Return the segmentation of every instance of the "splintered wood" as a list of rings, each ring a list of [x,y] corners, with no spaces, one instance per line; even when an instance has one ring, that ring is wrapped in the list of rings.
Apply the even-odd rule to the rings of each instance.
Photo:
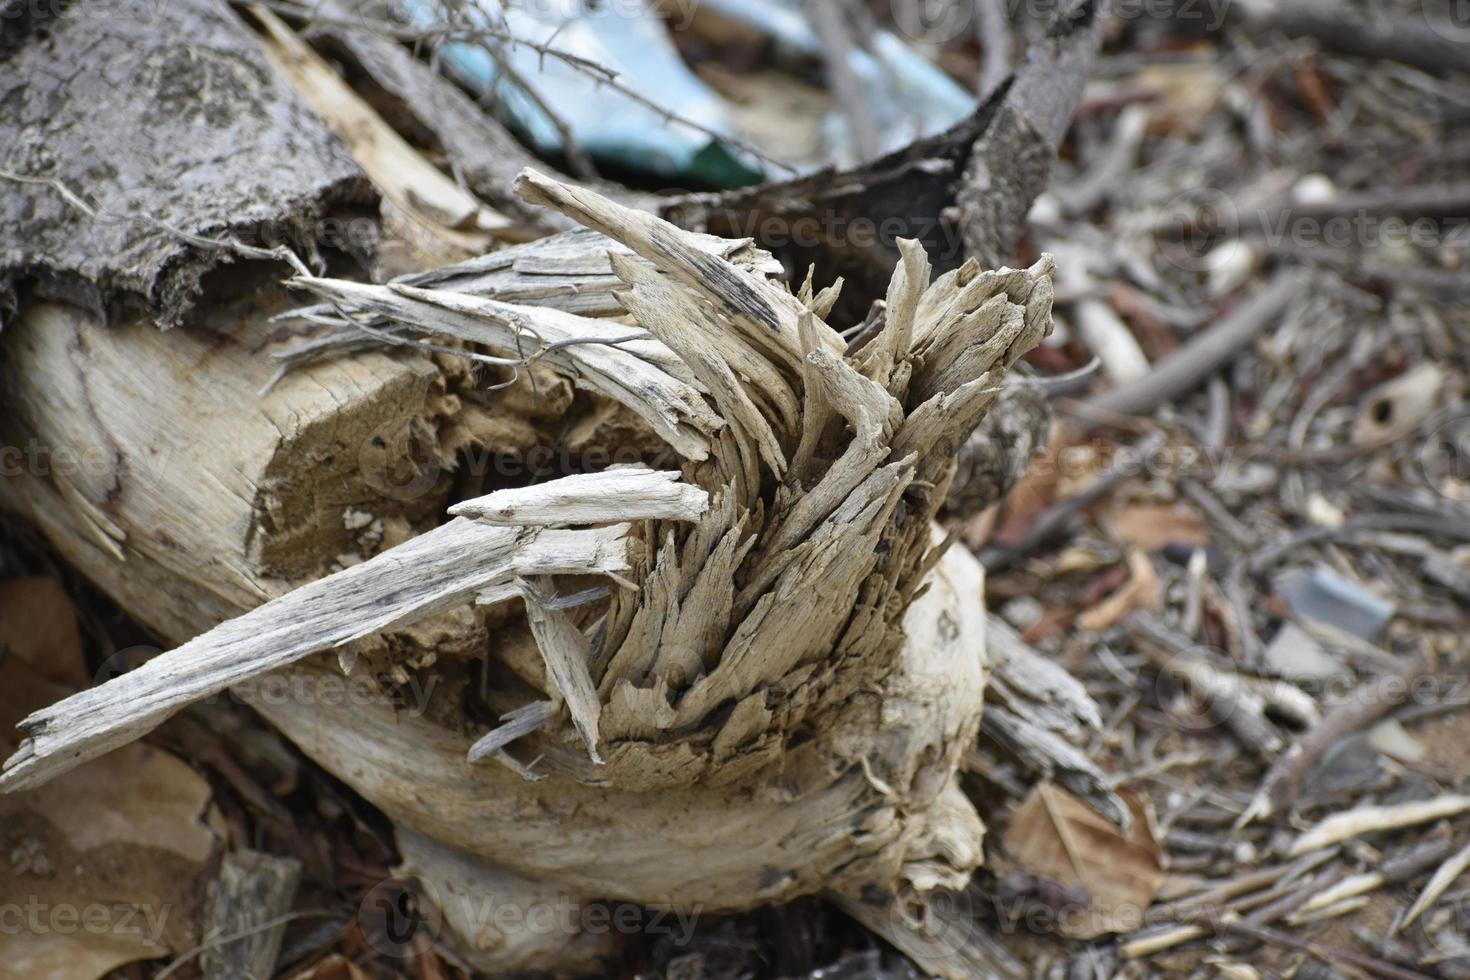
[[[517,190],[604,235],[594,251],[545,251],[555,276],[615,279],[625,323],[578,314],[575,289],[563,310],[487,296],[469,271],[381,285],[302,277],[294,283],[325,301],[309,314],[334,328],[323,350],[446,337],[552,370],[630,410],[678,456],[680,471],[621,467],[493,494],[452,507],[458,519],[376,557],[270,602],[114,681],[39,712],[25,723],[26,742],[0,779],[5,789],[31,785],[144,733],[187,702],[361,636],[469,602],[521,601],[545,666],[541,692],[481,739],[387,722],[364,710],[336,718],[276,706],[267,716],[396,820],[456,846],[582,893],[740,908],[825,888],[876,903],[904,888],[962,888],[980,857],[981,824],[954,775],[975,740],[986,685],[980,568],[967,553],[947,552],[932,520],[955,472],[957,452],[995,399],[1007,371],[1050,330],[1051,258],[1024,270],[983,271],[972,261],[935,279],[921,245],[902,240],[882,331],[853,355],[825,319],[837,290],[790,292],[748,243],[714,240],[527,170]],[[506,831],[511,824],[563,842],[543,856]],[[601,591],[569,577],[603,575]],[[693,815],[721,813],[717,831]],[[506,273],[487,256],[484,275]],[[667,816],[675,800],[691,818]]]

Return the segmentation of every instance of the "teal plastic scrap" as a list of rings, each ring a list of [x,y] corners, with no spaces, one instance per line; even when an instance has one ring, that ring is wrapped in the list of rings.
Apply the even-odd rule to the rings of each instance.
[[[536,151],[545,156],[563,156],[567,150],[562,134],[543,106],[554,110],[580,149],[597,164],[698,189],[724,189],[761,183],[766,177],[758,161],[748,159],[708,133],[677,123],[585,72],[528,45],[487,40],[483,43],[453,41],[444,44],[437,54],[448,73],[477,96],[493,102]],[[733,135],[723,98],[694,75],[675,50],[663,21],[645,0],[629,0],[593,5],[570,0],[543,0],[529,7],[479,0],[479,4],[457,5],[456,10],[481,20],[480,26],[576,55],[614,73],[619,84],[717,134]],[[435,0],[401,0],[401,10],[415,27],[429,28],[446,23],[447,11]],[[503,72],[484,44],[493,44],[512,75],[532,90],[529,94]]]

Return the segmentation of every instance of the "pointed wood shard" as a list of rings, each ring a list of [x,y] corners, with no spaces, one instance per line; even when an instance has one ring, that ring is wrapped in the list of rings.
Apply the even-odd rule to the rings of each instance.
[[[555,586],[548,578],[534,580],[518,579],[516,584],[525,600],[528,619],[545,663],[549,679],[568,707],[574,725],[594,763],[603,763],[597,748],[601,704],[590,675],[591,653],[587,638],[564,611],[551,604],[550,590]]]
[[[303,586],[226,623],[122,676],[63,700],[28,717],[19,727],[27,737],[0,775],[0,790],[25,789],[145,734],[189,703],[211,696],[232,685],[362,637],[423,618],[466,602],[491,584],[521,575],[612,574],[628,570],[624,539],[628,525],[580,532],[490,527],[460,518],[352,567]]]
[[[502,490],[449,507],[450,514],[470,518],[481,523],[499,526],[561,526],[662,519],[690,522],[698,519],[708,509],[708,493],[700,487],[681,482],[678,472],[658,471],[641,466],[616,467],[599,473],[572,475],[549,483]]]

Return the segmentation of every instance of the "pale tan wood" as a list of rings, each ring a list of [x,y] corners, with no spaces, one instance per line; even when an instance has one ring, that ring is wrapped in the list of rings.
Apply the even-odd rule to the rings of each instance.
[[[339,556],[362,551],[368,528],[353,527],[352,514],[367,513],[401,535],[438,517],[447,488],[385,497],[377,441],[392,443],[413,425],[428,437],[448,436],[443,377],[426,359],[374,353],[315,365],[285,380],[263,399],[257,392],[273,372],[265,312],[246,305],[163,333],[146,321],[108,326],[75,307],[43,302],[5,328],[0,373],[5,409],[0,415],[0,444],[20,450],[0,485],[0,504],[41,526],[60,551],[150,628],[179,643],[328,569]],[[430,463],[443,465],[450,457],[443,445]]]

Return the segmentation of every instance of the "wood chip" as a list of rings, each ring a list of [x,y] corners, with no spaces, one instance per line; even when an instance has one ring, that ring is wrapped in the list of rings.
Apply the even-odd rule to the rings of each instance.
[[[1391,936],[1410,925],[1425,911],[1433,905],[1448,888],[1470,865],[1470,845],[1467,846],[1445,861],[1436,871],[1404,916],[1390,931]]]

